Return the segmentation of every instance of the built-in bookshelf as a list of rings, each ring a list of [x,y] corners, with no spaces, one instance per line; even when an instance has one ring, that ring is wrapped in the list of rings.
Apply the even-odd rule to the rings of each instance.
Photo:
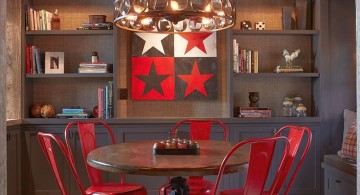
[[[49,2],[45,2],[40,0],[23,1],[23,6],[37,11],[41,14],[40,10],[45,10],[49,12],[54,12],[57,8],[60,21],[60,30],[41,29],[33,30],[25,30],[27,25],[26,19],[23,24],[24,52],[26,45],[34,46],[40,50],[40,66],[45,67],[45,61],[44,56],[45,52],[64,52],[64,74],[45,74],[44,70],[39,74],[26,73],[26,52],[23,53],[24,85],[25,94],[24,103],[24,114],[23,118],[30,118],[29,111],[32,105],[41,104],[50,104],[54,106],[56,112],[59,113],[64,108],[78,106],[91,112],[97,104],[98,88],[104,88],[109,81],[114,81],[116,90],[116,76],[115,41],[116,40],[114,30],[76,30],[84,24],[89,22],[89,15],[106,15],[106,22],[112,22],[113,12],[112,0],[98,1],[87,1],[83,0],[71,1],[67,1],[57,0]],[[113,72],[105,73],[78,73],[79,65],[82,62],[91,62],[91,56],[94,51],[99,53],[100,60],[113,65]],[[115,90],[113,97],[117,100],[117,94]],[[24,19],[28,14],[24,10]],[[116,109],[116,103],[113,108]]]
[[[260,91],[260,105],[273,109],[274,117],[281,117],[282,101],[284,97],[296,93],[302,94],[309,113],[308,117],[318,117],[316,98],[315,97],[320,89],[316,83],[320,76],[319,55],[313,55],[321,32],[314,23],[312,29],[302,30],[282,30],[281,11],[282,6],[291,6],[293,3],[283,0],[278,0],[276,4],[261,1],[237,0],[237,20],[235,25],[231,30],[217,32],[219,82],[218,87],[218,99],[214,101],[135,101],[131,99],[131,84],[130,80],[131,62],[132,33],[117,29],[111,30],[76,30],[82,23],[87,22],[89,14],[103,14],[107,15],[107,21],[111,21],[113,9],[111,0],[103,2],[86,2],[82,0],[74,2],[64,2],[57,0],[53,3],[42,2],[35,0],[30,3],[34,9],[59,10],[61,30],[49,30],[25,31],[24,36],[27,44],[35,45],[43,51],[52,51],[59,50],[65,52],[65,74],[25,74],[26,94],[33,94],[30,98],[25,100],[24,109],[28,110],[31,105],[41,103],[50,103],[55,99],[73,97],[75,104],[86,104],[89,110],[96,105],[95,98],[83,98],[84,94],[96,96],[91,92],[110,80],[114,80],[114,94],[115,118],[159,118],[178,117],[233,118],[233,108],[248,105],[248,91]],[[235,38],[245,50],[259,51],[259,62],[258,73],[232,73],[232,42]],[[98,51],[101,59],[114,65],[114,73],[78,74],[77,69],[80,62],[89,61],[92,51]],[[276,65],[283,62],[282,49],[292,51],[299,48],[302,52],[296,62],[304,68],[304,72],[298,73],[273,73]],[[63,97],[60,93],[34,94],[35,91],[42,91],[49,87],[47,83],[60,83],[55,85],[58,89],[66,88],[68,84],[74,87],[74,94],[67,97]],[[266,30],[240,30],[240,20],[262,21],[266,22]],[[74,106],[61,104],[53,106],[59,109],[66,106]],[[261,14],[251,10],[262,10]],[[95,86],[89,86],[88,82],[93,83]],[[25,118],[30,118],[26,111]],[[80,4],[82,8],[75,8]],[[314,10],[320,9],[317,6]],[[273,11],[264,11],[269,9]]]

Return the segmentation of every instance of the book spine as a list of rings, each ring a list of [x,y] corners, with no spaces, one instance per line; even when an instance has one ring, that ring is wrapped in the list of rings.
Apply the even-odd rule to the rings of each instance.
[[[105,118],[108,119],[109,117],[109,88],[107,84],[105,87]]]
[[[26,74],[30,74],[31,73],[31,69],[30,65],[31,67],[30,58],[30,54],[31,46],[27,45],[26,46],[26,50],[25,54],[26,58]]]
[[[258,51],[254,51],[254,73],[258,73]]]
[[[36,53],[35,51],[36,62],[37,72],[38,74],[42,73],[41,63],[40,54],[40,49],[36,47],[35,48]]]
[[[109,110],[109,118],[113,118],[114,117],[113,108],[113,81],[109,81],[108,83],[109,89],[109,106],[108,104]]]
[[[234,73],[238,73],[238,49],[236,39],[233,39],[233,71]]]
[[[30,30],[29,23],[29,5],[25,4],[24,9],[25,7],[25,30]]]
[[[30,6],[29,11],[29,30],[34,30],[34,18],[33,11],[34,11]]]
[[[98,118],[102,118],[102,88],[98,88]]]

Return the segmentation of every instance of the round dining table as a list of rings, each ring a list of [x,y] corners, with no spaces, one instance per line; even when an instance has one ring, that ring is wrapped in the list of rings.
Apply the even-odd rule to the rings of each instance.
[[[87,162],[89,165],[101,170],[112,172],[117,172],[127,174],[159,176],[176,176],[175,179],[182,179],[183,176],[194,176],[217,175],[222,162],[227,153],[231,150],[235,143],[213,140],[195,140],[198,144],[200,148],[199,154],[193,155],[167,155],[153,154],[153,146],[156,141],[146,140],[147,141],[128,142],[104,146],[96,149],[90,152],[87,157]],[[247,171],[249,156],[249,147],[242,147],[237,150],[227,162],[224,173],[234,173]]]
[[[200,148],[200,153],[197,155],[157,155],[153,154],[153,146],[156,141],[146,141],[128,142],[100,147],[90,152],[87,157],[88,164],[98,169],[113,172],[118,172],[126,174],[146,175],[157,176],[192,176],[213,175],[217,175],[220,166],[224,158],[234,145],[234,144],[230,142],[211,140],[197,140]],[[247,170],[247,165],[249,158],[249,149],[245,147],[240,149],[228,160],[224,173],[229,173],[242,172]]]

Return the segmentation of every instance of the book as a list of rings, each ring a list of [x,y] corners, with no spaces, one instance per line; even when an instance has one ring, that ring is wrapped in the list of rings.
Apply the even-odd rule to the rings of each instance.
[[[102,88],[98,88],[97,94],[98,100],[98,114],[97,118],[102,118],[103,110],[103,101],[102,96],[103,90]]]
[[[26,46],[25,56],[26,60],[26,74],[31,74],[31,69],[30,54],[31,46],[27,45]]]
[[[258,117],[265,118],[270,118],[271,116],[271,109],[267,107],[242,107],[244,108],[240,108],[239,115],[239,117],[244,118],[254,118]]]
[[[72,118],[77,118],[75,119],[82,118],[89,118],[89,114],[85,113],[79,114],[73,114],[69,113],[71,114],[59,113],[56,115],[56,118],[65,118],[63,119]]]
[[[86,111],[82,108],[63,108],[62,111],[63,114],[82,114]]]
[[[77,27],[77,30],[112,30],[112,27]]]
[[[90,28],[99,27],[112,28],[113,24],[110,22],[107,22],[103,23],[83,23],[81,27],[87,28],[92,27]]]
[[[274,72],[279,73],[284,73],[299,72],[304,72],[303,68],[300,66],[294,66],[290,67],[284,66],[277,66],[274,70]]]
[[[108,90],[109,96],[108,94],[109,101],[108,105],[109,113],[109,118],[113,118],[114,114],[113,113],[113,81],[109,81],[108,83],[108,87],[109,91]]]

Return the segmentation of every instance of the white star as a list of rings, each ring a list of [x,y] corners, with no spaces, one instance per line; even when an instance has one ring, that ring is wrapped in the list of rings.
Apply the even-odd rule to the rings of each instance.
[[[137,35],[145,41],[145,44],[142,53],[143,54],[153,47],[155,48],[162,53],[165,54],[161,41],[163,39],[168,36],[168,34],[164,34],[146,33],[136,33],[136,35]]]

